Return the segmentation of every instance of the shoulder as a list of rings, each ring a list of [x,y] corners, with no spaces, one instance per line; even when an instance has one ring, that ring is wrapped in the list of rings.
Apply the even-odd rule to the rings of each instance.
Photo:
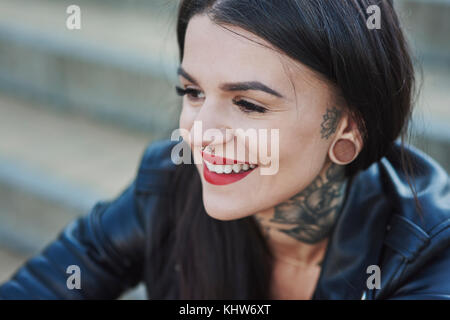
[[[379,175],[386,197],[390,203],[392,209],[384,242],[401,259],[391,259],[398,262],[397,268],[387,268],[391,271],[397,270],[396,276],[391,279],[394,290],[393,297],[401,299],[430,298],[450,298],[450,284],[448,280],[450,276],[450,188],[448,174],[440,165],[420,150],[409,146],[404,149],[404,153],[410,158],[413,170],[411,182],[414,186],[421,209],[417,209],[413,193],[408,183],[408,179],[401,168],[400,146],[397,144],[391,153],[382,159],[378,165]]]
[[[173,161],[171,159],[171,155],[173,148],[181,142],[171,140],[166,140],[159,140],[151,142],[146,146],[141,159],[139,166],[139,170],[174,170],[175,166]]]
[[[178,167],[176,159],[173,159],[173,149],[183,141],[160,140],[149,143],[146,147],[141,157],[137,172],[136,183],[136,190],[139,192],[170,192],[173,181],[174,174]]]
[[[412,174],[409,178],[402,169],[402,163],[401,146],[397,143],[389,154],[380,161],[379,166],[379,170],[380,178],[383,182],[383,188],[391,203],[394,211],[401,219],[406,220],[420,228],[426,233],[430,234],[439,229],[439,225],[449,223],[450,219],[450,184],[447,172],[435,161],[423,152],[411,146],[404,147],[403,150],[405,157],[410,160]],[[418,200],[420,205],[420,210],[417,207],[414,194],[410,187],[409,182],[413,185]]]

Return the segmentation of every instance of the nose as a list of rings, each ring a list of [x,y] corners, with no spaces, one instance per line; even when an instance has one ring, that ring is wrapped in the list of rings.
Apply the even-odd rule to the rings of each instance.
[[[231,128],[227,127],[215,128],[210,128],[212,127],[205,129],[203,133],[203,137],[201,145],[202,147],[218,145],[223,145],[233,139],[233,133]]]
[[[233,129],[228,124],[226,115],[222,108],[218,105],[213,105],[210,101],[209,105],[205,102],[198,112],[194,121],[194,125],[191,130],[191,140],[194,146],[204,149],[208,146],[212,147],[226,144],[228,142],[233,139],[234,135]]]
[[[202,135],[197,135],[200,136],[196,138],[194,133],[194,139],[192,140],[194,148],[201,148],[202,151],[205,151],[214,155],[217,150],[220,155],[227,147],[227,143],[233,140],[234,136],[232,129],[227,127],[217,128],[212,128],[210,127],[204,130]]]

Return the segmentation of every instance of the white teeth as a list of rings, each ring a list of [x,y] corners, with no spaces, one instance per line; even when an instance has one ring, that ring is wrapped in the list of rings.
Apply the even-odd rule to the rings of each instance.
[[[234,164],[233,166],[233,170],[235,173],[239,173],[237,172],[241,171],[241,165],[239,164]]]
[[[215,171],[213,167],[213,165],[208,162],[205,161],[206,167],[207,165],[208,170],[213,171]]]
[[[257,166],[253,164],[250,165],[246,164],[220,165],[215,165],[210,163],[205,160],[205,165],[207,166],[208,170],[214,172],[218,174],[224,174],[237,173],[251,169],[253,169]]]
[[[232,172],[232,166],[230,165],[225,165],[223,171],[225,174],[228,174]]]

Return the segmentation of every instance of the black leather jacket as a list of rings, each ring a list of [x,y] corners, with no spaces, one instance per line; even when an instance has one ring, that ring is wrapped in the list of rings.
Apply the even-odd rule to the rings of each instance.
[[[347,199],[331,236],[313,299],[450,299],[450,200],[448,174],[431,159],[417,150],[407,149],[418,166],[416,188],[423,210],[423,220],[416,211],[414,199],[404,176],[400,171],[399,156],[389,155],[356,176],[350,186]],[[88,214],[77,219],[68,225],[54,242],[50,243],[42,252],[25,263],[10,280],[0,286],[0,298],[7,299],[116,299],[127,289],[145,281],[147,269],[145,257],[150,245],[148,240],[149,226],[157,216],[169,210],[171,198],[170,191],[171,177],[175,167],[170,158],[171,148],[177,142],[159,141],[149,145],[143,156],[135,180],[115,200],[98,202]],[[79,265],[81,272],[81,289],[68,289],[66,283],[68,276],[66,270],[68,265]],[[381,272],[381,288],[368,289],[367,280],[374,271],[366,272],[369,265],[378,265]],[[177,298],[175,276],[172,290],[168,298]],[[147,293],[151,293],[151,284],[146,283]]]

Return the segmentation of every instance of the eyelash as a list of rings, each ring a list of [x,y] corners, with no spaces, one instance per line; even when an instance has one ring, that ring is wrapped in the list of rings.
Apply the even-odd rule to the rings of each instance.
[[[239,107],[242,112],[247,113],[257,112],[258,113],[264,113],[268,110],[264,107],[262,107],[244,100],[240,100],[232,99],[233,103]],[[176,86],[176,92],[179,96],[190,95],[195,95],[199,93],[200,91],[195,89],[189,88],[184,89],[178,86]]]

